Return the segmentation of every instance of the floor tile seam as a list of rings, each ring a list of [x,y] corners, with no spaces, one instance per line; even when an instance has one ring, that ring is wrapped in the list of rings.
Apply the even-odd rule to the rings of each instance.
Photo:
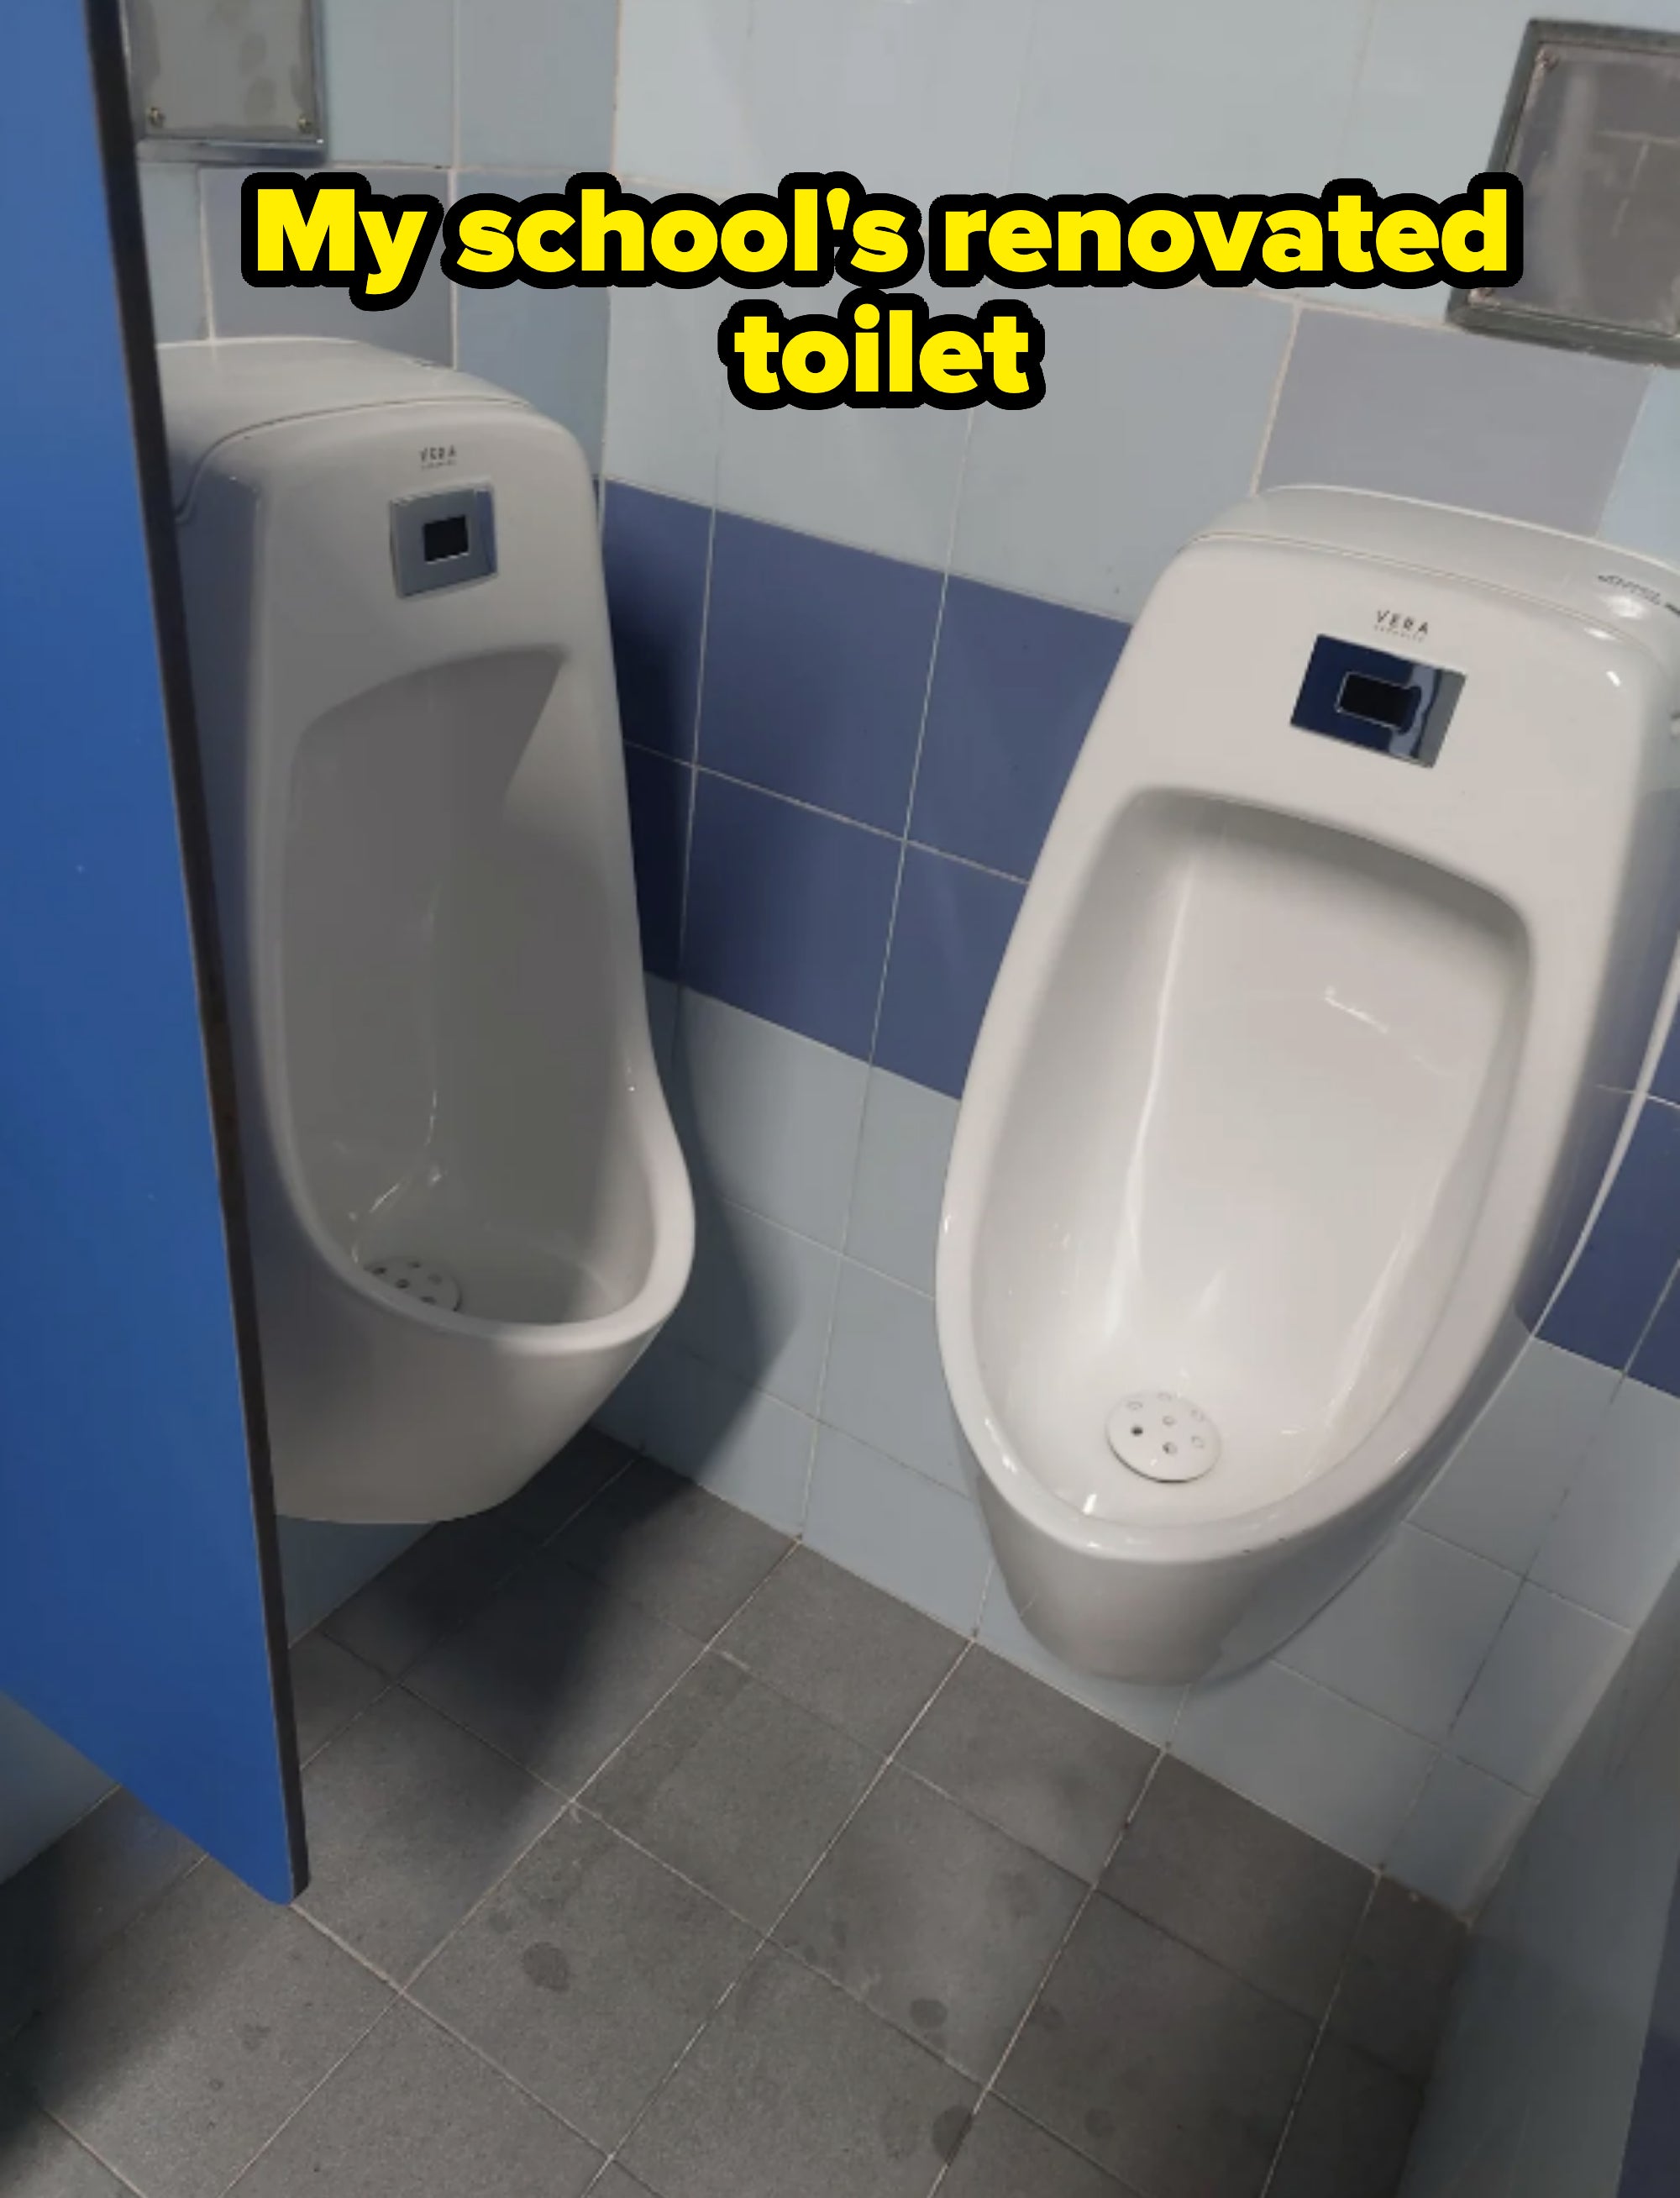
[[[1046,1852],[990,1814],[974,1802],[942,1786],[937,1780],[910,1763],[903,1762],[895,1766],[908,1776],[981,1826],[998,1835],[1032,1858],[1061,1873],[1083,1892],[1095,1887],[1099,1881]]]
[[[247,2159],[230,2179],[221,2186],[221,2198],[234,2191],[323,2088],[333,2080],[398,2003],[396,1992],[375,2013],[346,2048],[309,2089],[253,2154]],[[156,2198],[166,2198],[160,2192]]]
[[[76,2130],[56,2111],[42,2102],[32,2093],[26,2093],[26,2102],[55,2127],[82,2152],[95,2160],[119,2186],[123,2191],[133,2194],[133,2198],[148,2198],[143,2188],[103,2155],[89,2139]]]
[[[767,1935],[764,1927],[631,1834],[600,1810],[579,1797],[568,1805],[568,1810],[602,1829],[644,1859],[656,1865],[660,1870],[724,1915],[748,1931],[761,1943]]]
[[[0,2027],[0,2068],[19,2039],[33,2022],[55,2007],[66,2004],[111,1951],[211,1858],[206,1851],[201,1849],[183,1871],[143,1902],[126,1921],[64,1980],[63,1990],[52,1992],[37,2004],[28,2008],[9,2027]]]
[[[1322,2016],[1318,2024],[1277,2140],[1259,2198],[1268,2198],[1276,2181],[1290,2136],[1299,2117],[1305,2093],[1322,2048],[1360,1935],[1374,1905],[1381,1877],[1379,1873],[1375,1878],[1354,1930],[1350,1937]]]
[[[299,1768],[300,1776],[333,1745],[349,1733],[395,1691],[404,1691],[400,1679],[390,1678],[363,1660],[358,1660],[382,1682],[376,1694],[305,1755],[299,1755]],[[342,1644],[334,1643],[334,1646],[342,1648]],[[346,1654],[354,1652],[342,1650]]]
[[[481,2044],[452,2021],[404,1989],[398,1993],[398,2002],[472,2055],[474,2059],[534,2105],[548,2118],[600,2156],[608,2149],[599,2139],[591,2137]]]
[[[760,1927],[760,1942],[738,1974],[705,2016],[669,2071],[650,2093],[635,2122],[610,2156],[609,2163],[617,2160],[675,2079],[688,2058],[768,1948],[776,1954],[788,1957],[775,1935],[891,1767],[898,1754],[898,1748],[885,1757],[832,1836],[766,1929]],[[968,1654],[966,1648],[905,1733],[905,1740],[945,1689]],[[846,1991],[833,1980],[823,1976],[821,1980],[832,1989]],[[864,2010],[873,2021],[885,2021],[871,2009]]]
[[[1040,2003],[1049,1981],[1094,1901],[1100,1896],[1102,1878],[1106,1875],[1145,1802],[1167,1753],[1165,1746],[1159,1747],[1134,1801],[1110,1846],[1096,1878],[1087,1887],[1067,1928],[1047,1963],[1037,1986],[981,2089],[974,2110],[974,2120],[992,2096],[1004,2096],[997,2088],[1012,2053]],[[1049,2137],[1089,2160],[1091,2156],[1009,2099],[1005,2102]],[[948,2162],[928,2195],[933,2198],[953,2162]],[[1092,2160],[1091,2164],[1107,2174],[1103,2163]]]
[[[552,1831],[568,1806],[584,1806],[582,1797],[631,1743],[650,1719],[655,1716],[697,1667],[727,1629],[782,1567],[797,1544],[790,1543],[765,1575],[709,1638],[700,1643],[695,1636],[683,1634],[685,1638],[696,1643],[695,1652],[670,1684],[589,1776],[567,1791],[542,1777],[498,1747],[493,1750],[502,1759],[514,1764],[557,1800],[559,1806],[544,1826],[452,1926],[409,1978],[410,1986],[435,1962],[462,1930],[473,1922],[486,1903],[497,1895],[511,1874],[520,1866],[538,1843]],[[487,1747],[493,1745],[452,1717],[448,1720]],[[587,1812],[595,1817],[600,1812],[591,1809]],[[642,1606],[632,1605],[640,1612]],[[644,1611],[642,1615],[656,1615]]]

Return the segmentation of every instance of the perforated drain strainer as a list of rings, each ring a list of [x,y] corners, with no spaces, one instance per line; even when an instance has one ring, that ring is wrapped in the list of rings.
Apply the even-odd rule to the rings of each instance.
[[[446,1270],[428,1260],[414,1257],[389,1255],[365,1262],[365,1270],[394,1290],[439,1309],[453,1311],[460,1308],[462,1294],[459,1282]]]
[[[1113,1410],[1105,1425],[1107,1441],[1115,1456],[1132,1471],[1162,1482],[1183,1482],[1201,1477],[1218,1462],[1221,1451],[1220,1437],[1212,1422],[1198,1406],[1171,1393],[1150,1392],[1130,1395]]]

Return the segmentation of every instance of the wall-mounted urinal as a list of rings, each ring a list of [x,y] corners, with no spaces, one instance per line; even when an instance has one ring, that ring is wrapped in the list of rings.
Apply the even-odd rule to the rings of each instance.
[[[943,1364],[1004,1579],[1027,1625],[1074,1665],[1132,1680],[1175,1682],[1253,1661],[1297,1630],[1375,1551],[1485,1401],[1567,1264],[1640,1072],[1674,943],[1680,760],[1680,575],[1577,538],[1393,498],[1305,489],[1263,495],[1214,525],[1164,575],[1130,638],[1052,825],[991,997],[962,1101],[943,1211],[936,1291]]]
[[[677,1302],[692,1261],[692,1200],[653,1057],[642,981],[622,762],[590,474],[573,439],[516,398],[469,378],[357,344],[287,340],[163,346],[163,375],[255,1257],[262,1350],[279,1508],[298,1516],[352,1521],[430,1521],[493,1505],[534,1474],[626,1373]]]

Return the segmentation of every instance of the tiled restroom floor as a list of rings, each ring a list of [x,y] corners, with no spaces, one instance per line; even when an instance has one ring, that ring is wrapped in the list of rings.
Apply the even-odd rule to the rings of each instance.
[[[118,1797],[0,1893],[0,2035],[38,2004],[0,2061],[0,2189],[9,2198],[1387,2198],[1396,2187],[1461,1934],[1450,1919],[753,1520],[590,1434],[501,1515],[437,1531],[299,1647],[295,1666],[314,1881],[293,1910],[270,1908]]]

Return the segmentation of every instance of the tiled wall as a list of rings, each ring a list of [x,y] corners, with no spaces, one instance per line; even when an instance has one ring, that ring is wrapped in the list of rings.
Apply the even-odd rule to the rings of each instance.
[[[607,166],[611,152],[618,0],[323,0],[328,155],[332,163],[365,172],[377,191],[427,191],[444,201],[480,189],[519,196],[561,184],[573,171]],[[599,468],[608,311],[604,292],[466,291],[445,282],[433,265],[405,305],[379,314],[359,313],[343,292],[249,290],[239,274],[239,170],[143,159],[142,183],[159,339],[292,334],[351,337],[462,367],[513,389],[571,428]]]
[[[1129,621],[1178,544],[1256,485],[1318,479],[1458,501],[1680,557],[1680,382],[1644,368],[1457,333],[1427,293],[1285,298],[1195,290],[1041,294],[1049,397],[1035,412],[756,414],[727,403],[716,354],[717,293],[615,294],[608,371],[604,540],[619,648],[648,959],[703,1210],[696,1284],[669,1332],[607,1412],[609,1423],[881,1583],[981,1637],[1334,1843],[1461,1907],[1479,1899],[1680,1553],[1680,1300],[1657,1312],[1680,1255],[1680,1062],[1665,1067],[1580,1274],[1449,1474],[1364,1575],[1281,1656],[1238,1681],[1180,1695],[1093,1683],[1053,1664],[1009,1608],[956,1462],[933,1341],[931,1253],[939,1182],[970,1046],[1044,827]],[[1427,0],[1207,0],[1154,11],[1068,0],[625,0],[615,165],[643,188],[760,186],[791,166],[839,165],[921,200],[954,187],[1284,189],[1361,172],[1383,188],[1458,189],[1486,160],[1528,7]],[[1616,0],[1585,13],[1680,30],[1680,0]]]
[[[1680,1575],[1665,1590],[1521,1840],[1473,1936],[1404,2187],[1403,2198],[1466,2198],[1495,2192],[1527,2198],[1663,2198],[1676,2189],[1680,2150],[1674,2079],[1680,2013]]]

